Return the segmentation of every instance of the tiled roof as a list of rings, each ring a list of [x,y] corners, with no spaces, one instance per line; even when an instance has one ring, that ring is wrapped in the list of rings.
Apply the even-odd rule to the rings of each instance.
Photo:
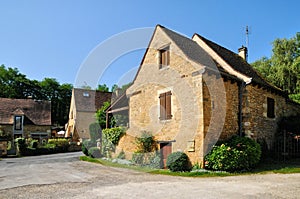
[[[111,101],[111,92],[106,92],[91,90],[74,88],[74,94],[76,110],[80,112],[93,112],[95,113],[98,109],[102,107],[103,103],[106,101]]]
[[[213,42],[197,34],[196,35],[201,39],[228,64],[235,70],[247,76],[252,78],[252,82],[256,83],[267,88],[275,89],[276,90],[280,92],[282,92],[280,89],[272,85],[263,78],[256,70],[241,57],[237,54]]]
[[[0,124],[13,124],[13,116],[16,115],[24,115],[26,121],[30,122],[31,124],[38,125],[51,125],[51,102],[47,101],[37,101],[30,99],[18,99],[0,98]]]
[[[169,36],[182,51],[188,58],[202,65],[209,67],[215,66],[215,63],[205,50],[200,47],[196,42],[180,34],[166,28],[162,26],[158,25],[159,26],[160,26],[165,33]]]

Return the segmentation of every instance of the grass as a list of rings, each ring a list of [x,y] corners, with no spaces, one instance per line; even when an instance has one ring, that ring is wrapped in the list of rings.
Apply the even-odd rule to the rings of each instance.
[[[172,172],[168,170],[162,169],[153,169],[149,168],[130,165],[124,165],[101,159],[96,159],[86,156],[81,156],[79,160],[91,162],[111,167],[124,168],[152,174],[167,175],[173,176],[192,177],[220,177],[240,175],[258,174],[277,173],[283,174],[300,173],[300,159],[288,160],[284,162],[269,160],[262,162],[254,169],[250,172],[239,173],[217,172]]]

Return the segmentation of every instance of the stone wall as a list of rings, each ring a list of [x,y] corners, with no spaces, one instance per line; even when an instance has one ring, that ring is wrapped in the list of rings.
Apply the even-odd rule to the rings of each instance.
[[[257,86],[254,86],[250,84],[246,88],[243,95],[243,128],[245,135],[252,138],[256,140],[265,140],[269,147],[274,140],[277,129],[277,124],[280,119],[284,116],[289,116],[299,114],[300,110],[299,106],[294,103],[287,102],[286,98],[273,92]],[[267,98],[269,97],[275,100],[275,117],[271,118],[267,117]]]
[[[238,83],[232,80],[228,80],[225,78],[218,77],[214,74],[204,73],[203,92],[204,125],[205,143],[205,155],[210,151],[212,147],[218,140],[222,140],[228,138],[233,135],[238,133],[239,126],[238,125],[239,100],[238,97]],[[213,118],[212,116],[212,112],[215,111]],[[220,95],[221,92],[224,95]]]
[[[144,58],[143,63],[133,84],[127,91],[127,95],[130,96],[129,103],[130,110],[129,111],[130,124],[127,133],[128,136],[124,136],[120,141],[120,145],[127,149],[128,154],[134,152],[136,145],[132,142],[133,138],[140,136],[143,131],[151,132],[155,136],[155,140],[162,142],[172,142],[172,152],[181,151],[186,152],[192,163],[202,162],[203,154],[203,125],[202,92],[202,77],[201,73],[194,75],[194,72],[203,69],[203,66],[197,66],[191,61],[187,60],[185,56],[163,33],[158,31],[153,41]],[[172,93],[171,100],[171,104],[172,119],[168,120],[159,120],[159,94],[170,91]],[[159,53],[158,49],[166,44],[170,45],[170,65],[159,70]]]

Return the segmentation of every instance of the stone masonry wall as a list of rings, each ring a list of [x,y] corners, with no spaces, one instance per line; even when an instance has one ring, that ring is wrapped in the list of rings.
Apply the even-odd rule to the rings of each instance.
[[[178,51],[177,47],[170,42],[163,34],[158,32],[155,37],[161,37],[158,39],[154,37],[153,42],[147,52],[142,65],[132,87],[127,90],[127,95],[130,95],[129,106],[130,107],[129,114],[130,122],[127,136],[122,137],[119,146],[127,149],[125,157],[130,159],[130,155],[136,150],[136,146],[133,141],[135,137],[140,136],[143,131],[147,131],[152,133],[157,141],[172,141],[172,152],[181,151],[186,152],[193,164],[197,162],[202,163],[203,153],[203,120],[202,97],[202,75],[191,75],[196,71],[201,69],[201,66],[196,66],[185,58],[185,56]],[[163,121],[159,119],[159,93],[172,91],[171,104],[172,119]],[[165,44],[170,44],[170,66],[160,69],[158,63],[159,48]]]
[[[295,115],[300,113],[299,107],[292,103],[287,103],[287,101],[284,97],[262,88],[257,87],[259,86],[248,85],[244,93],[243,98],[243,128],[245,135],[252,138],[256,140],[263,140],[270,146],[274,140],[277,129],[277,123],[281,117],[286,116]],[[267,118],[267,98],[269,97],[275,100],[275,118]]]
[[[228,138],[233,135],[238,133],[238,108],[239,104],[238,97],[238,86],[237,82],[229,80],[222,78],[216,78],[216,75],[208,75],[206,72],[205,76],[206,76],[203,89],[204,128],[205,136],[205,147],[206,145],[205,153],[207,154],[215,143],[220,139],[224,139]],[[216,93],[225,92],[224,99],[217,96],[213,96],[210,91]],[[212,119],[212,111],[217,108],[216,113]],[[219,85],[223,84],[225,87],[216,86],[219,81]],[[225,120],[221,118],[225,116]],[[216,126],[217,122],[217,128],[212,126]],[[209,91],[208,85],[209,85],[210,89]],[[226,111],[225,115],[223,111]]]

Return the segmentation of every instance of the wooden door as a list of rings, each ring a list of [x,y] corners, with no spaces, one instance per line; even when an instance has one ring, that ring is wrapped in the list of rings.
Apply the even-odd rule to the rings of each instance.
[[[161,143],[160,146],[161,153],[162,167],[165,168],[166,168],[167,163],[166,165],[168,155],[172,153],[172,146],[171,142],[167,142],[169,143]]]

